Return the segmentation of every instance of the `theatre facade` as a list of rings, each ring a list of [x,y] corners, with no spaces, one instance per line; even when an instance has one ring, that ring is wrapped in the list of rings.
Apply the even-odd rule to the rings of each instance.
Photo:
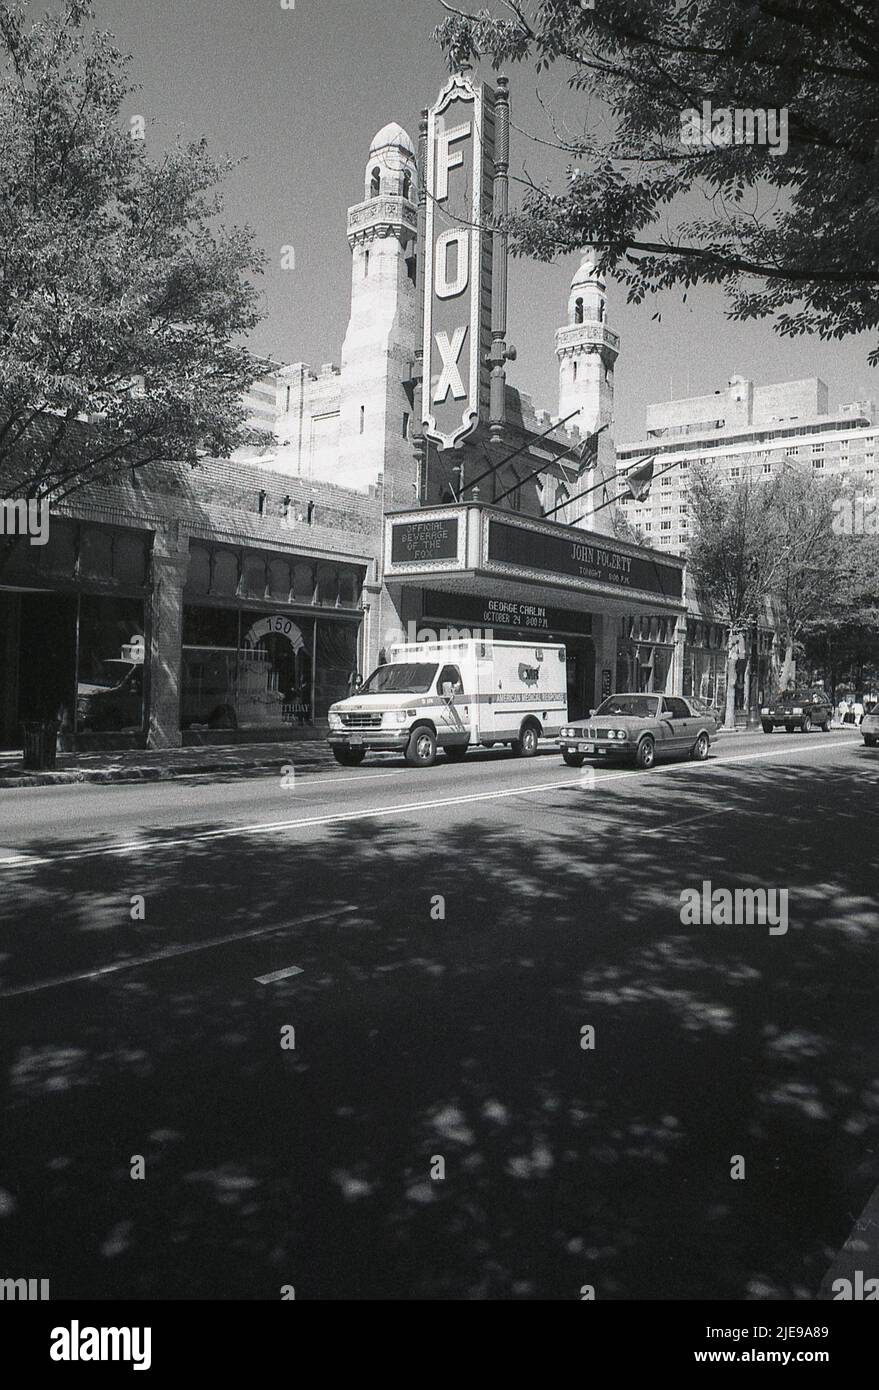
[[[503,78],[492,88],[457,73],[421,117],[418,152],[400,125],[384,126],[368,149],[362,199],[349,209],[347,232],[351,256],[350,316],[339,365],[270,367],[250,394],[251,422],[268,431],[268,444],[190,468],[170,461],[77,493],[52,510],[47,545],[20,544],[0,572],[0,744],[17,748],[25,718],[58,718],[66,746],[171,747],[184,743],[323,737],[328,709],[402,637],[453,630],[565,643],[570,717],[577,717],[616,688],[718,696],[725,673],[726,632],[693,604],[681,559],[621,537],[616,502],[628,485],[618,471],[612,434],[614,370],[621,342],[607,322],[606,286],[588,250],[574,273],[556,337],[558,414],[539,409],[506,378],[515,351],[507,341],[506,244],[491,218],[507,206],[509,95]]]

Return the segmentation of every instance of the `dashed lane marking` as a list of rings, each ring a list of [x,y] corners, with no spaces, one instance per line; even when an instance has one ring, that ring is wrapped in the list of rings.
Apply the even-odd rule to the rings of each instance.
[[[0,1000],[28,995],[65,985],[95,980],[123,971],[134,969],[250,939],[254,939],[309,925],[359,911],[354,905],[337,908],[304,917],[295,921],[268,926],[172,948],[159,952],[118,962],[89,971],[51,978],[0,991]],[[296,973],[298,968],[294,967],[291,971],[277,973]],[[268,982],[274,976],[266,976],[262,982]]]
[[[87,848],[48,856],[17,854],[11,858],[0,859],[0,868],[28,867],[181,847],[239,836],[267,834],[368,819],[381,819],[455,806],[504,800],[551,791],[584,788],[579,775],[544,783],[525,784],[510,788],[352,811],[341,811],[325,815],[223,827],[186,836],[151,840],[143,839]],[[678,772],[701,774],[736,764],[778,758],[780,750],[732,755],[696,763],[689,762],[657,765],[647,773],[639,769],[599,773],[588,786],[636,778],[653,781],[659,776]],[[846,739],[784,748],[785,759],[804,753],[825,752],[833,748],[851,747],[853,741]]]
[[[303,973],[303,968],[296,966],[292,966],[254,978],[257,983],[265,985],[281,981],[296,975]]]

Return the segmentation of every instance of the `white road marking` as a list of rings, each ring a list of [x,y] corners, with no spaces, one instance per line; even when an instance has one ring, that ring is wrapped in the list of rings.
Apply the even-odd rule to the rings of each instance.
[[[265,985],[280,981],[304,972],[302,967],[292,966],[271,973],[254,978],[256,982]]]
[[[116,973],[237,942],[269,935],[297,927],[309,925],[360,910],[354,906],[346,906],[307,916],[294,922],[282,923],[169,949],[149,955],[118,962],[89,971],[49,979],[0,991],[0,1000],[27,995],[70,984],[94,980]]]
[[[689,825],[695,822],[727,813],[733,808],[727,806],[722,806],[683,820],[671,823],[665,823],[640,832],[644,836],[673,831],[680,827]]]
[[[342,811],[321,816],[309,816],[297,819],[229,826],[181,837],[153,840],[139,840],[86,848],[57,855],[40,857],[17,855],[11,859],[0,859],[0,867],[34,866],[182,847],[208,841],[247,835],[255,835],[377,818],[387,818],[446,807],[509,799],[543,792],[568,789],[590,790],[594,785],[637,777],[648,783],[664,773],[704,773],[735,764],[777,758],[781,750],[777,749],[734,755],[700,762],[664,763],[655,766],[646,773],[639,768],[599,774],[585,788],[579,774],[551,782],[524,784],[516,787],[356,811]],[[851,747],[853,740],[846,740],[796,745],[783,751],[786,757],[802,753],[822,752],[832,748]]]

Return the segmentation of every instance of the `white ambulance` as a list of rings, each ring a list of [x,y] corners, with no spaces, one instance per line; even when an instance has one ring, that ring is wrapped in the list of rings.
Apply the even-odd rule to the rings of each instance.
[[[556,737],[567,716],[566,652],[563,645],[467,639],[392,646],[387,663],[377,668],[352,696],[333,705],[329,711],[329,741],[337,762],[347,766],[359,765],[369,750],[401,752],[412,767],[430,767],[440,747],[452,762],[462,759],[470,747],[508,743],[517,756],[534,756],[540,737]]]

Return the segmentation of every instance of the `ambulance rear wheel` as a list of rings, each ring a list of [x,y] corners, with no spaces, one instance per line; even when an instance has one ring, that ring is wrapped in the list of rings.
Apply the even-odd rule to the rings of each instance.
[[[444,751],[447,759],[451,762],[462,762],[466,755],[469,746],[465,744],[446,747]]]
[[[408,765],[415,767],[429,767],[434,765],[437,753],[436,736],[432,730],[423,726],[413,730],[405,755]]]
[[[511,748],[514,756],[529,757],[535,756],[538,750],[539,731],[535,725],[527,724],[521,729],[519,738],[512,741]]]
[[[334,746],[332,750],[336,761],[340,764],[347,767],[359,766],[363,761],[365,757],[365,749],[356,749]]]

